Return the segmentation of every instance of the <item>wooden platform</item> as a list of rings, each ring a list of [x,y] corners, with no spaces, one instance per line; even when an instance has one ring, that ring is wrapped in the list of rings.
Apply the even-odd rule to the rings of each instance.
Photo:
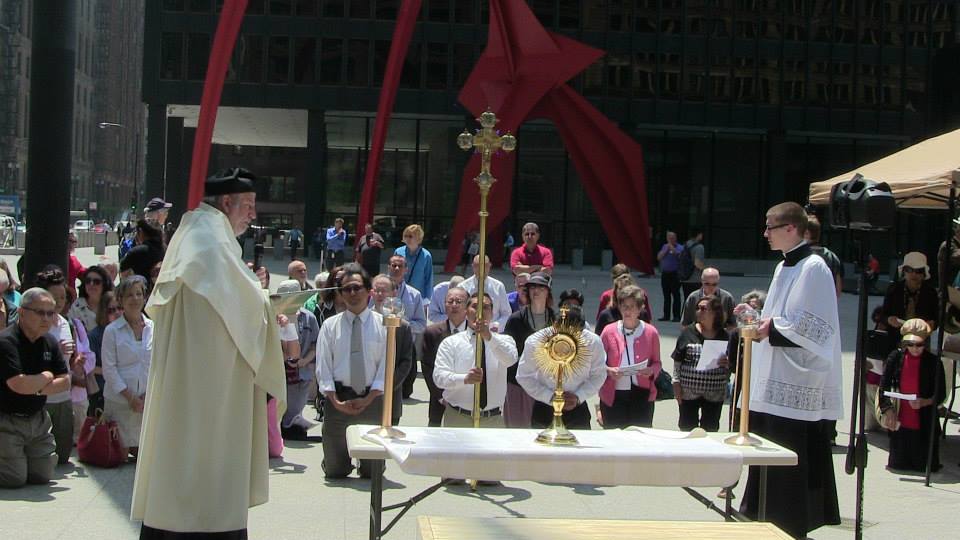
[[[419,539],[425,540],[635,540],[639,538],[665,540],[756,540],[789,540],[792,538],[771,523],[668,521],[597,520],[572,519],[490,518],[418,516]]]

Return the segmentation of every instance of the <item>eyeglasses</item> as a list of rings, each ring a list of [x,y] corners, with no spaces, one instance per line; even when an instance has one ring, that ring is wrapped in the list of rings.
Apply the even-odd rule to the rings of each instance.
[[[24,309],[35,313],[42,318],[53,318],[57,316],[57,311],[53,310],[47,310],[37,309],[25,306],[20,306]]]
[[[705,287],[714,287],[718,286],[718,282],[701,282],[702,286]]]
[[[765,228],[766,231],[771,231],[785,227],[791,225],[788,223],[783,223],[785,224],[773,225],[766,225]]]
[[[906,273],[915,273],[920,274],[925,273],[925,269],[923,268],[915,268],[908,266],[904,266],[903,268],[903,272]]]
[[[464,304],[464,301],[460,299],[453,298],[451,299],[447,299],[445,300],[445,304],[450,305],[460,305]]]
[[[366,291],[366,289],[359,285],[352,285],[348,286],[342,287],[340,289],[341,292],[349,294],[356,294],[362,291]]]
[[[103,284],[103,280],[98,278],[88,278],[83,281],[87,285],[101,285]]]

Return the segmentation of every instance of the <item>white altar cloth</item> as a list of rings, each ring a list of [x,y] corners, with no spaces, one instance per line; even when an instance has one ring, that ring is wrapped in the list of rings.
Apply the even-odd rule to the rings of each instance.
[[[534,441],[538,431],[530,429],[494,429],[428,428],[403,426],[406,437],[400,440],[382,439],[374,435],[364,435],[364,439],[381,444],[406,474],[482,480],[531,481],[600,485],[624,485],[718,487],[733,485],[740,478],[743,461],[742,453],[708,437],[676,438],[683,435],[677,432],[650,429],[634,430],[573,431],[580,445],[570,447],[542,445]],[[356,426],[359,433],[365,433],[376,426]]]

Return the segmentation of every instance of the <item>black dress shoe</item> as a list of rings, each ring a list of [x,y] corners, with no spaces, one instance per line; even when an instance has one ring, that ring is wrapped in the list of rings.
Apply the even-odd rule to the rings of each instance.
[[[303,427],[295,424],[285,428],[281,426],[281,435],[284,440],[297,441],[305,441],[309,440],[307,430]]]

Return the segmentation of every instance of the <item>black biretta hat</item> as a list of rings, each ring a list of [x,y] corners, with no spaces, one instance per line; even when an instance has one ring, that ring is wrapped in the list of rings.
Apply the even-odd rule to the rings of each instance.
[[[205,180],[205,196],[213,196],[239,193],[256,192],[257,177],[251,172],[243,168],[237,167],[219,171]]]

